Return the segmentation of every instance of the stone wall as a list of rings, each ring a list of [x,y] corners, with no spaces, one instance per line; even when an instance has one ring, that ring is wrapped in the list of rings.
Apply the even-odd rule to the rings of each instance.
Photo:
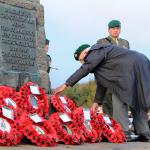
[[[25,82],[30,81],[30,80],[36,82],[48,92],[48,85],[49,81],[47,71],[46,54],[44,50],[43,50],[45,42],[45,38],[44,19],[44,9],[42,5],[40,4],[40,0],[0,0],[0,5],[3,7],[4,6],[16,9],[19,12],[21,8],[24,12],[28,12],[32,15],[31,20],[35,20],[35,46],[30,49],[29,48],[31,47],[28,47],[28,51],[30,51],[29,55],[34,55],[33,51],[35,51],[35,62],[31,63],[35,65],[29,66],[31,64],[26,62],[24,65],[25,59],[24,61],[22,60],[26,57],[30,58],[31,57],[27,55],[27,50],[25,55],[22,54],[20,55],[17,53],[17,50],[15,54],[11,51],[12,49],[9,50],[9,55],[8,52],[6,54],[7,48],[7,43],[9,41],[8,38],[6,43],[5,41],[5,45],[2,40],[0,49],[1,47],[0,53],[5,54],[2,56],[0,56],[0,84],[11,86],[16,88],[18,87]],[[14,58],[16,54],[19,59],[22,59],[21,63],[23,63],[23,65],[21,65],[20,69],[16,67],[16,70],[9,69],[5,69],[5,65],[3,64],[7,64],[7,62],[3,63],[4,59],[6,59],[8,57],[10,57],[10,55]],[[16,22],[15,27],[17,23],[18,28],[21,28],[21,25],[24,26],[24,24],[19,22]],[[3,25],[2,26],[0,22],[1,29],[3,26],[3,30],[6,31],[5,25]],[[20,61],[16,60],[15,61],[15,62],[11,60],[12,64],[17,62],[20,63]],[[7,24],[9,23],[9,19],[5,16],[6,17],[4,18],[8,20],[6,23]],[[26,64],[27,66],[27,72],[26,69],[22,70],[23,69]],[[3,12],[1,12],[0,17],[4,16]],[[17,36],[12,33],[11,37]],[[33,43],[27,41],[27,43],[30,43],[34,45],[34,41]],[[26,42],[26,40],[22,41],[20,42]],[[3,46],[4,47],[6,48],[2,50]],[[23,30],[19,29],[17,30],[21,31]],[[21,49],[21,47],[19,44],[19,48]],[[8,56],[5,58],[6,57],[3,58],[3,56]],[[33,57],[30,59],[34,60]],[[10,15],[9,17],[14,17]],[[31,68],[34,66],[36,68]],[[28,28],[31,26],[27,27],[29,26],[25,27]],[[33,25],[32,23],[32,27],[34,27]],[[34,37],[32,37],[33,41]],[[12,46],[15,47],[15,45]],[[32,17],[34,16],[35,18]],[[26,46],[25,44],[24,47]]]

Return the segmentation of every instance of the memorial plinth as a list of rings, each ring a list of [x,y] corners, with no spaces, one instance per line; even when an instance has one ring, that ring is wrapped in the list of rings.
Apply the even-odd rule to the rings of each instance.
[[[44,50],[43,51],[45,39],[44,18],[44,10],[42,5],[40,5],[39,0],[33,1],[35,0],[0,0],[0,85],[6,85],[11,86],[15,88],[19,88],[23,83],[30,81],[38,83],[42,87],[47,91],[48,89],[48,76],[46,68],[46,54]]]

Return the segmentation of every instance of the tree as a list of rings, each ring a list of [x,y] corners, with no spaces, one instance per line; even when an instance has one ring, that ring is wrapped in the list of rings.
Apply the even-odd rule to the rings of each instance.
[[[92,107],[91,106],[92,104],[94,99],[95,93],[96,88],[95,81],[91,80],[89,82],[81,84],[78,84],[71,88],[67,88],[63,93],[63,95],[65,95],[75,102],[76,106]]]

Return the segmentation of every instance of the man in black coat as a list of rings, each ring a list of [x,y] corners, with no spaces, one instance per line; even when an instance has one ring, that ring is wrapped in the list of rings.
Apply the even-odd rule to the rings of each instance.
[[[116,97],[115,101],[112,102],[115,106],[113,114],[114,119],[120,123],[127,137],[130,137],[128,116],[128,106],[130,106],[133,117],[133,121],[136,132],[141,137],[138,139],[146,140],[144,141],[150,140],[150,132],[147,120],[147,111],[150,106],[150,63],[147,57],[144,55],[135,51],[131,51],[114,45],[104,45],[96,44],[91,47],[87,44],[83,44],[76,51],[74,55],[75,59],[80,61],[83,65],[67,79],[65,83],[54,90],[52,94],[58,94],[64,90],[68,86],[72,86],[76,84],[79,80],[86,76],[90,73],[94,73],[95,78],[97,86],[94,102],[91,109],[96,112],[100,104],[101,106],[105,93],[106,89],[109,89]]]

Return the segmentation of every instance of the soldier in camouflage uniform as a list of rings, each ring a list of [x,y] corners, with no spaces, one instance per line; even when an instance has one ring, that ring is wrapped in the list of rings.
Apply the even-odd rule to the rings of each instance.
[[[47,69],[47,73],[49,74],[50,73],[51,63],[51,59],[50,55],[46,54],[48,55],[46,55]],[[47,38],[45,41],[45,48],[44,48],[46,52],[47,53],[49,48],[49,41]],[[49,85],[48,89],[49,87],[49,92],[46,94],[50,94],[51,92],[51,86],[50,77],[49,79]]]
[[[129,42],[127,40],[120,38],[119,37],[121,29],[121,25],[120,21],[116,20],[113,20],[109,22],[108,25],[108,30],[109,36],[105,38],[99,39],[97,42],[97,44],[112,44],[125,48],[129,49],[130,48],[129,46]],[[112,99],[115,98],[112,93],[108,90],[107,89],[103,103],[103,112],[112,116],[113,116],[113,112]]]

